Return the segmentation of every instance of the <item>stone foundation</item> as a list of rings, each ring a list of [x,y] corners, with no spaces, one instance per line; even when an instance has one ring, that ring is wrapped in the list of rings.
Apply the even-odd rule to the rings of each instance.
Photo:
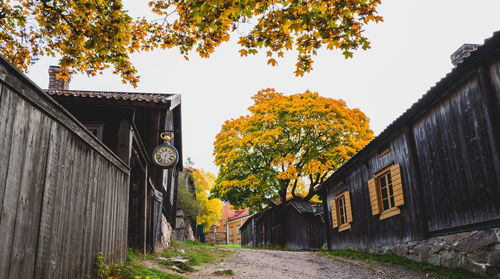
[[[171,226],[168,222],[165,216],[162,213],[161,236],[161,241],[155,248],[155,253],[161,253],[161,251],[169,247],[171,242],[172,234],[173,230]]]
[[[187,216],[185,216],[184,212],[182,209],[178,209],[176,215],[176,227],[174,233],[174,239],[177,241],[195,240],[194,233]]]
[[[462,268],[474,272],[484,274],[493,275],[500,278],[500,228],[485,230],[479,230],[468,232],[430,238],[422,241],[413,241],[399,244],[367,249],[372,253],[391,253],[413,260],[420,262],[424,262],[435,265],[441,265],[453,268]]]

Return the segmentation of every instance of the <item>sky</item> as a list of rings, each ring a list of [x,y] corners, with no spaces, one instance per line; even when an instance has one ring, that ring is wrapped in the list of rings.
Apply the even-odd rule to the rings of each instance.
[[[248,114],[247,108],[252,104],[251,97],[261,89],[272,88],[287,95],[301,93],[307,90],[317,92],[322,96],[344,100],[350,108],[360,108],[369,118],[371,127],[377,135],[415,102],[452,69],[450,55],[464,43],[482,44],[485,39],[491,37],[494,31],[500,30],[500,0],[478,0],[474,1],[456,0],[383,0],[378,10],[385,22],[365,26],[365,32],[371,43],[372,48],[366,51],[355,51],[353,59],[345,60],[339,51],[320,51],[318,56],[314,57],[313,71],[303,77],[294,77],[296,53],[290,52],[278,61],[278,67],[267,66],[265,54],[246,57],[239,57],[237,41],[239,34],[235,33],[230,41],[219,47],[209,59],[202,59],[194,52],[187,62],[176,49],[154,51],[134,54],[132,60],[142,78],[137,88],[122,83],[119,77],[108,71],[101,76],[89,77],[81,74],[73,76],[69,89],[86,90],[175,93],[182,94],[183,158],[191,157],[195,167],[217,174],[218,167],[214,165],[213,142],[224,121]],[[43,89],[48,87],[48,66],[57,64],[57,58],[43,58],[30,68],[28,76]],[[140,16],[147,13],[146,1],[125,0],[124,4],[132,16]]]

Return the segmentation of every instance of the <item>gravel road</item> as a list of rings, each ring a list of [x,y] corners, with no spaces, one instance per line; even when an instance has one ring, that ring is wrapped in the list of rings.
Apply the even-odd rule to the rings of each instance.
[[[264,250],[242,249],[230,249],[237,251],[234,255],[229,257],[221,263],[214,265],[198,267],[198,271],[189,275],[190,278],[223,278],[225,277],[213,275],[216,270],[231,269],[234,273],[233,278],[248,278],[257,279],[280,278],[307,279],[316,278],[320,279],[327,278],[335,279],[348,278],[371,279],[383,278],[398,279],[434,278],[425,274],[394,267],[363,261],[340,258],[333,259],[318,256],[315,252],[299,252]]]

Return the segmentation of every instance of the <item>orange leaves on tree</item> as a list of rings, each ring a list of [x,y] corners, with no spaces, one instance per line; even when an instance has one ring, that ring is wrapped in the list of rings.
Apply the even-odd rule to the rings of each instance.
[[[276,66],[277,65],[277,61],[275,59],[271,58],[270,60],[269,58],[267,63],[269,66],[269,64],[273,66]]]
[[[147,31],[142,28],[134,28],[134,23],[123,8],[120,0],[98,1],[40,0],[42,1],[26,0],[13,1],[8,0],[0,2],[0,26],[0,52],[15,65],[24,71],[40,57],[46,55],[52,56],[61,55],[60,64],[64,72],[77,71],[91,75],[95,75],[112,66],[114,73],[121,76],[122,80],[135,85],[139,79],[137,71],[130,61],[129,54],[137,49],[145,42],[143,38],[147,35]]]
[[[311,198],[313,188],[320,183],[331,173],[339,167],[373,138],[373,133],[369,128],[369,119],[358,109],[349,109],[343,101],[322,97],[317,93],[307,91],[303,93],[287,96],[272,89],[260,90],[253,98],[254,104],[249,107],[250,114],[225,122],[214,143],[214,152],[219,169],[219,173],[212,195],[223,199],[238,207],[253,207],[256,211],[264,204],[270,204],[278,198],[283,198],[288,193],[306,192],[306,199]]]
[[[277,66],[276,57],[283,57],[285,50],[298,50],[295,74],[299,77],[312,70],[312,58],[323,45],[330,50],[338,49],[346,58],[350,58],[355,50],[370,48],[370,43],[364,35],[363,27],[372,22],[376,23],[382,20],[376,9],[381,0],[348,1],[302,0],[297,1],[277,0],[271,2],[262,0],[219,1],[195,0],[152,0],[148,4],[155,18],[132,19],[122,5],[121,0],[98,1],[86,0],[75,1],[65,0],[5,0],[0,2],[0,52],[19,68],[25,70],[40,57],[46,55],[54,56],[61,55],[60,66],[68,72],[75,71],[94,75],[111,66],[114,73],[120,75],[123,81],[135,86],[140,78],[130,60],[130,54],[139,51],[149,51],[159,48],[177,48],[187,60],[189,53],[195,51],[202,57],[208,58],[220,44],[229,40],[232,34],[245,32],[239,37],[240,55],[256,54],[261,50],[266,52],[269,65]],[[239,30],[240,24],[253,22],[249,31]]]

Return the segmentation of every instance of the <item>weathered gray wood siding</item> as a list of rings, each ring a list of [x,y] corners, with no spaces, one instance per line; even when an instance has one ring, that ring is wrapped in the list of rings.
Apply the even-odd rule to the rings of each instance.
[[[284,211],[279,214],[280,224],[280,239],[278,239],[278,243],[283,247],[291,249],[302,250],[320,250],[326,241],[325,236],[324,225],[319,215],[316,216],[312,213],[301,214],[291,206],[288,206]]]
[[[330,249],[340,249],[351,247],[361,249],[423,239],[433,236],[491,227],[498,227],[500,222],[500,55],[497,50],[484,54],[486,49],[472,66],[458,68],[434,88],[369,145],[328,179],[323,195],[326,209],[326,227]],[[390,164],[400,164],[405,204],[400,206],[401,214],[382,220],[372,214],[367,180],[374,178],[374,174]],[[337,195],[346,190],[350,191],[353,219],[350,229],[340,232],[332,227],[330,203]],[[379,158],[378,153],[387,148],[391,149],[389,153]]]
[[[422,179],[422,185],[428,233],[432,233],[494,220],[500,218],[500,189],[494,161],[497,156],[493,146],[497,144],[489,134],[493,132],[494,125],[500,125],[500,119],[489,119],[487,95],[481,86],[477,74],[469,78],[446,99],[416,122],[413,127],[420,175]]]
[[[497,102],[497,107],[500,107],[500,57],[496,57],[496,58],[491,65],[490,70],[490,77],[492,78],[492,82],[494,85],[494,89],[496,94]]]
[[[129,176],[129,168],[92,135],[66,111],[0,56],[0,252],[0,278],[87,278],[92,276],[96,253],[101,252],[113,263],[126,258]]]
[[[328,227],[332,229],[331,212],[331,200],[344,191],[349,189],[351,201],[353,221],[350,230],[340,232],[336,229],[333,231],[329,229],[331,240],[332,249],[339,249],[347,247],[358,248],[363,248],[403,241],[418,237],[421,232],[419,227],[417,211],[415,209],[418,205],[415,192],[415,184],[410,172],[410,163],[409,159],[407,141],[404,133],[401,133],[383,147],[391,149],[389,153],[379,158],[377,153],[373,154],[366,160],[360,162],[343,177],[338,177],[338,183],[343,182],[339,187],[332,187],[328,193],[327,200],[328,212],[326,212]],[[383,169],[392,163],[401,165],[401,174],[403,182],[403,190],[405,198],[405,205],[401,207],[401,214],[383,220],[379,220],[379,215],[372,215],[369,191],[367,183],[369,179],[373,178],[375,173]]]

